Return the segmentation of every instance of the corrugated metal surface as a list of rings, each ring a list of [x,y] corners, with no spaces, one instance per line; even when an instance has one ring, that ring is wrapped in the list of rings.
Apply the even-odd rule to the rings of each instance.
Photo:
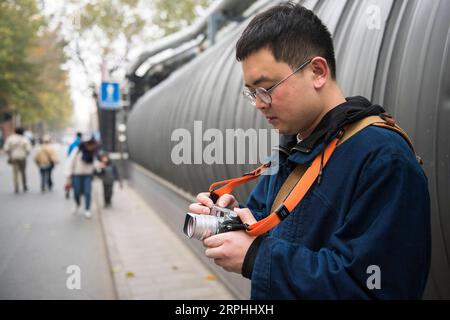
[[[410,134],[419,152],[425,160],[424,168],[428,176],[432,202],[433,253],[431,274],[425,297],[450,299],[450,162],[449,158],[450,146],[449,136],[450,132],[450,1],[445,0],[375,1],[356,1],[334,0],[330,1],[303,1],[304,5],[318,13],[333,34],[336,48],[338,81],[347,96],[359,94],[371,97],[373,102],[382,104]],[[211,182],[238,175],[255,166],[223,165],[174,165],[171,160],[171,152],[176,142],[171,142],[171,134],[175,129],[186,128],[193,134],[194,120],[202,121],[203,132],[209,128],[217,128],[223,131],[228,128],[269,128],[265,120],[243,99],[241,92],[243,85],[240,65],[234,60],[234,44],[248,21],[230,33],[226,39],[175,73],[167,80],[149,92],[139,100],[130,116],[128,126],[128,139],[130,154],[133,160],[144,167],[192,194],[206,190]],[[237,194],[243,200],[251,187],[247,186]]]

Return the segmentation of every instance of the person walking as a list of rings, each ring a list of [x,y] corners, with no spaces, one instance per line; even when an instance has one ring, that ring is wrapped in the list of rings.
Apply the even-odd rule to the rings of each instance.
[[[40,172],[41,178],[41,192],[45,192],[46,186],[50,192],[53,186],[52,175],[52,171],[55,165],[59,162],[58,158],[57,153],[53,145],[51,145],[51,140],[49,135],[43,135],[42,142],[38,148],[35,155],[34,160],[38,167]]]
[[[81,132],[77,132],[75,138],[69,146],[67,152],[67,156],[69,157],[74,149],[75,149],[80,145],[82,137],[82,133]],[[70,192],[71,186],[70,179],[67,179],[64,185],[65,197],[67,199],[71,198],[70,197]]]
[[[22,187],[24,192],[28,191],[26,175],[26,163],[27,157],[31,150],[31,144],[29,140],[23,135],[25,129],[21,128],[16,128],[15,133],[8,137],[5,142],[4,149],[8,157],[8,163],[12,166],[13,174],[14,192],[19,194],[19,174],[21,177]]]
[[[119,181],[120,188],[122,185],[116,165],[112,162],[107,153],[103,153],[100,157],[100,164],[98,172],[98,176],[101,178],[103,186],[104,204],[105,208],[110,207],[113,194],[114,181]]]
[[[82,194],[84,197],[85,211],[84,213],[85,217],[89,219],[92,215],[90,211],[91,203],[92,180],[94,172],[94,165],[97,161],[96,156],[97,158],[98,143],[93,137],[89,140],[81,143],[71,154],[67,162],[66,173],[66,178],[69,179],[74,192],[75,206],[73,210],[74,215],[78,213],[80,209],[81,199]]]

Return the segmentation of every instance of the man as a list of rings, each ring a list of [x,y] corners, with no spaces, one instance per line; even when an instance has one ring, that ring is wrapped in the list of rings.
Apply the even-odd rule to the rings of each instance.
[[[26,172],[26,159],[31,150],[31,146],[30,142],[27,138],[23,136],[24,132],[23,128],[16,128],[15,133],[8,137],[3,148],[8,156],[8,161],[12,166],[13,170],[13,174],[14,188],[15,193],[19,193],[19,180],[18,176],[21,175],[22,187],[24,192],[28,191],[27,185]]]
[[[259,299],[419,299],[425,287],[430,261],[430,208],[426,177],[405,139],[394,131],[369,125],[336,147],[326,166],[321,166],[318,177],[289,215],[268,233],[256,237],[245,231],[226,232],[205,239],[206,255],[227,271],[241,273],[251,280],[251,298]],[[323,160],[324,150],[334,138],[340,138],[339,132],[348,126],[368,117],[383,114],[383,108],[372,104],[363,97],[345,98],[337,84],[334,51],[330,32],[311,11],[291,3],[283,3],[258,15],[250,22],[237,43],[236,52],[237,61],[241,61],[246,88],[244,93],[274,128],[287,137],[279,152],[280,163],[278,174],[261,176],[245,207],[240,205],[231,194],[222,195],[216,203],[220,206],[234,208],[243,222],[250,225],[264,218],[273,211],[274,200],[290,173],[298,166],[308,167],[316,158]],[[213,204],[208,193],[200,193],[197,197],[198,203],[189,205],[190,212],[206,215]]]

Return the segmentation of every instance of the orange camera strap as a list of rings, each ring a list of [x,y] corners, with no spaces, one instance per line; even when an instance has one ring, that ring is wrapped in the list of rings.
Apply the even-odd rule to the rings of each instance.
[[[257,236],[266,233],[287,217],[302,199],[319,175],[320,172],[325,166],[335,149],[342,135],[342,131],[338,136],[331,141],[326,148],[323,154],[319,154],[314,160],[301,179],[297,183],[285,201],[267,217],[249,226],[247,229],[248,235]],[[262,173],[263,169],[270,167],[270,163],[263,165],[239,178],[225,180],[217,182],[211,185],[209,189],[211,195],[211,199],[215,202],[222,195],[231,193],[235,187],[239,185],[259,177]],[[218,188],[217,186],[223,186]]]
[[[219,181],[212,184],[209,189],[210,195],[214,203],[216,202],[219,197],[225,194],[229,194],[238,186],[244,183],[248,182],[257,178],[262,174],[263,170],[270,167],[271,163],[269,162],[248,173],[246,173],[242,176],[238,178],[231,179]]]
[[[337,145],[342,134],[331,141],[326,148],[323,155],[319,154],[313,161],[310,167],[306,171],[302,177],[297,183],[283,203],[277,208],[267,217],[251,225],[247,229],[247,233],[252,236],[257,236],[265,233],[269,231],[288,216],[300,202],[318,177],[320,172],[329,160]]]
[[[389,116],[384,114],[379,116],[370,116],[346,127],[345,131],[341,131],[327,146],[323,152],[316,156],[312,163],[307,169],[302,176],[297,174],[300,178],[284,201],[269,215],[265,218],[251,225],[247,229],[247,233],[252,236],[259,236],[269,231],[288,216],[300,202],[319,176],[338,145],[342,143],[361,130],[370,125],[374,125],[395,131],[405,139],[415,154],[415,151],[411,141],[405,132],[395,124],[395,121]],[[225,180],[214,183],[210,186],[209,191],[212,199],[215,203],[219,197],[225,194],[230,194],[237,186],[257,178],[261,175],[264,169],[271,166],[270,162],[238,178]],[[416,156],[420,164],[422,160],[416,154]]]

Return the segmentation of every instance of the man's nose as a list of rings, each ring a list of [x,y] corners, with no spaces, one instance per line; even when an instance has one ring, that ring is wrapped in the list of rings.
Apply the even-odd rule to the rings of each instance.
[[[255,105],[257,109],[262,110],[266,109],[270,107],[270,104],[266,103],[260,98],[257,96],[256,95]]]

